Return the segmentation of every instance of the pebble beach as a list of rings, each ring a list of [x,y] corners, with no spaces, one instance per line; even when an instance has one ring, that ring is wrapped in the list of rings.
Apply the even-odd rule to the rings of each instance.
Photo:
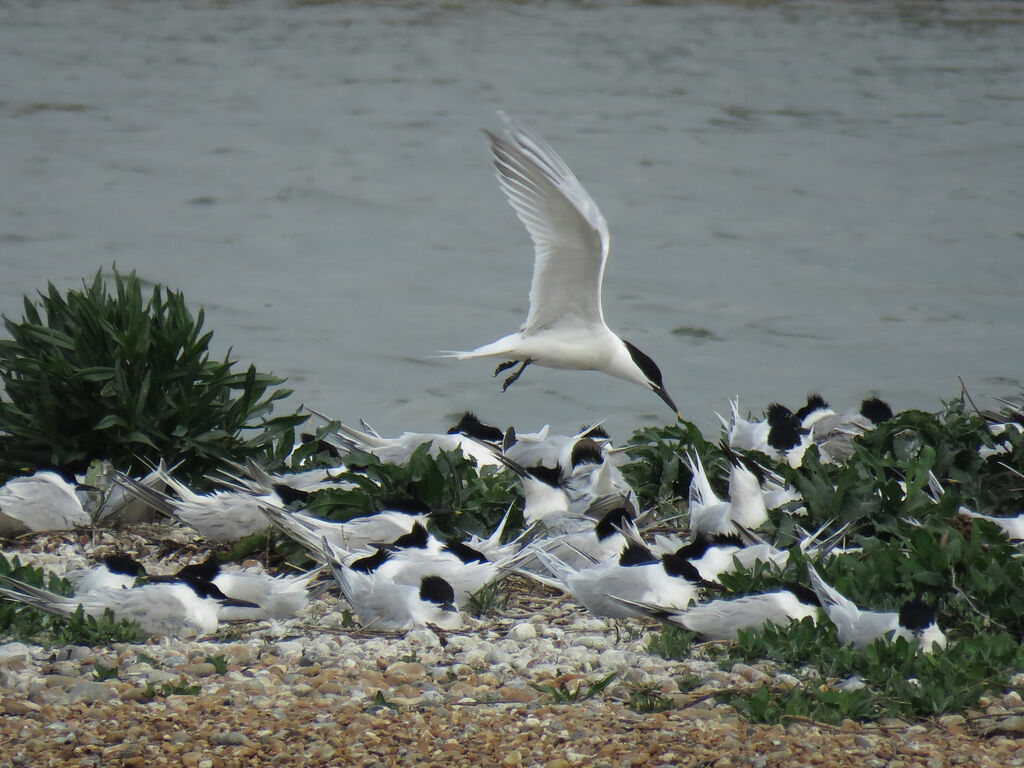
[[[0,648],[0,766],[184,766],[192,768],[247,766],[591,766],[676,765],[680,766],[857,765],[867,766],[1023,766],[1024,702],[1016,692],[981,699],[977,709],[922,722],[891,720],[863,724],[848,720],[834,726],[794,717],[775,726],[752,724],[725,702],[729,691],[765,685],[832,684],[808,667],[797,677],[760,662],[722,668],[707,645],[695,645],[690,659],[669,660],[646,651],[654,621],[597,619],[557,593],[513,578],[508,584],[509,604],[453,633],[420,628],[401,634],[347,627],[341,600],[328,592],[293,620],[224,625],[216,636],[190,641],[166,638],[107,647],[44,647],[9,641]],[[178,527],[144,526],[125,531],[70,532],[22,538],[2,553],[56,571],[86,563],[86,555],[155,542],[188,552],[191,538]],[[583,690],[615,673],[611,683],[590,698],[559,704],[551,690]],[[666,711],[638,712],[638,696],[659,697]]]

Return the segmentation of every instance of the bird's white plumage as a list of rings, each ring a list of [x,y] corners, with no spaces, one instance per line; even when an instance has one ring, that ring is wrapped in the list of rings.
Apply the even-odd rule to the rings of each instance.
[[[647,615],[675,624],[700,635],[702,639],[712,641],[731,641],[736,639],[741,629],[760,629],[769,623],[781,626],[810,617],[816,624],[818,607],[801,602],[793,593],[787,590],[779,590],[774,592],[746,595],[738,598],[713,600],[705,603],[699,603],[681,611],[651,604],[635,603],[629,604]]]
[[[917,642],[925,653],[931,652],[933,644],[945,648],[946,637],[934,622],[922,631],[912,631],[899,623],[900,613],[891,612],[863,610],[823,580],[811,563],[807,563],[807,569],[811,587],[817,596],[826,614],[835,626],[838,639],[843,644],[849,644],[858,649],[866,648],[876,639],[885,637],[891,632],[893,637],[902,637],[909,642]]]
[[[609,249],[608,227],[597,206],[564,161],[535,131],[510,116],[500,113],[508,129],[507,138],[489,134],[497,178],[511,205],[528,231],[535,248],[534,270],[530,293],[530,308],[523,331],[533,333],[557,324],[578,323],[586,327],[604,324],[601,302],[603,275]]]
[[[64,530],[89,524],[90,520],[75,492],[75,487],[53,471],[39,471],[30,476],[13,478],[0,488],[0,536],[9,537],[24,533],[51,530]]]
[[[503,136],[487,133],[499,184],[534,244],[535,255],[527,318],[520,330],[472,351],[446,353],[456,358],[499,357],[509,361],[498,367],[496,374],[519,362],[522,366],[504,382],[506,389],[530,363],[553,368],[600,371],[651,389],[676,412],[676,407],[664,388],[660,371],[650,358],[626,343],[605,325],[601,300],[604,271],[609,251],[608,226],[596,205],[564,161],[535,131],[508,115],[499,113],[507,128]]]
[[[463,625],[462,615],[452,606],[442,605],[421,599],[419,589],[415,586],[396,583],[373,572],[368,574],[354,571],[341,563],[346,553],[338,551],[325,539],[322,545],[329,558],[328,562],[346,600],[364,627],[372,626],[379,629],[407,630],[413,627],[431,624],[447,629],[457,629]]]
[[[188,584],[177,582],[148,584],[134,589],[101,588],[76,597],[66,597],[8,579],[3,581],[16,589],[0,588],[0,596],[28,604],[45,611],[70,617],[81,605],[86,616],[101,617],[108,608],[119,618],[136,621],[147,634],[163,636],[207,635],[216,631],[222,605],[214,598],[200,597]]]

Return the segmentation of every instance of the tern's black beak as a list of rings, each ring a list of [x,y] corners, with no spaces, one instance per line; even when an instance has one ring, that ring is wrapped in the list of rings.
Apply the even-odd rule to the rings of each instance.
[[[676,405],[663,386],[652,386],[652,390],[670,407],[675,414],[676,418],[681,421],[682,417]]]

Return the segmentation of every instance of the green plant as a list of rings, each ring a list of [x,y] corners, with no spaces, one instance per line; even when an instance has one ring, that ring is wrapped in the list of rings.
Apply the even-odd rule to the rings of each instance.
[[[470,613],[477,618],[496,614],[505,609],[509,602],[509,596],[501,589],[499,584],[494,582],[484,585],[478,590],[470,595],[468,601]]]
[[[630,691],[628,705],[634,712],[644,713],[660,712],[675,708],[674,702],[662,693],[658,687],[653,685],[632,685]]]
[[[670,659],[686,659],[690,657],[694,634],[675,625],[663,622],[661,632],[652,633],[649,638],[647,648],[648,652]]]
[[[8,476],[32,467],[105,459],[128,472],[144,472],[148,461],[183,462],[179,471],[196,480],[226,459],[239,461],[250,455],[266,461],[285,455],[292,445],[292,428],[304,419],[296,415],[268,419],[274,402],[288,395],[290,390],[272,389],[283,380],[256,371],[254,366],[237,373],[228,355],[221,363],[208,357],[212,332],[203,332],[203,310],[193,317],[181,293],[155,285],[147,300],[143,295],[142,282],[132,273],[123,275],[113,270],[111,291],[98,270],[91,283],[62,295],[51,283],[36,303],[25,296],[22,321],[3,320],[11,339],[0,341],[0,376],[4,395],[0,405],[0,475]]]
[[[382,690],[378,690],[374,697],[372,704],[365,709],[371,710],[375,709],[378,710],[385,708],[395,711],[399,710],[399,705],[395,703],[388,701],[385,697]]]
[[[586,701],[607,688],[618,674],[612,673],[597,681],[591,683],[579,682],[575,688],[570,688],[563,679],[557,686],[547,684],[529,683],[530,687],[539,692],[549,695],[554,703],[558,704],[575,703]]]
[[[100,682],[112,679],[118,679],[118,668],[116,665],[113,667],[107,667],[99,663],[95,663],[93,676],[95,680],[100,681]]]
[[[227,659],[222,655],[219,654],[215,656],[207,656],[204,661],[213,665],[217,673],[222,675],[226,673],[227,669]]]
[[[151,682],[147,682],[146,687],[140,697],[144,700],[149,700],[159,696],[165,697],[173,695],[181,695],[194,696],[199,694],[202,686],[194,684],[190,684],[182,678],[175,682],[166,682],[157,687]]]
[[[797,686],[790,688],[773,688],[768,685],[762,685],[749,694],[733,694],[728,697],[729,702],[754,722],[777,723],[793,717],[808,718],[827,723],[837,723],[845,719],[867,719],[878,716],[880,709],[875,695],[866,689],[847,691],[827,687]]]

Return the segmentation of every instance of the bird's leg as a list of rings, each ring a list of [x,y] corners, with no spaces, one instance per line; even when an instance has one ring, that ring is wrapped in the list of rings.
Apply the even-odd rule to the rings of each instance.
[[[515,382],[520,377],[527,366],[533,362],[533,360],[528,358],[527,357],[516,371],[504,381],[502,391],[505,392],[511,384]],[[510,367],[514,362],[506,366]]]
[[[521,361],[516,360],[512,360],[501,363],[497,366],[493,374],[494,377],[497,377],[502,372],[511,368]]]

